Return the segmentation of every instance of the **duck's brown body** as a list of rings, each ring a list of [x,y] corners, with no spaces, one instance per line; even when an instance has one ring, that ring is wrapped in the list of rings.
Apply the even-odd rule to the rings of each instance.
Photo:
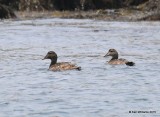
[[[53,51],[49,51],[45,57],[43,58],[46,59],[50,59],[51,61],[51,63],[49,67],[49,70],[53,71],[57,71],[72,70],[74,69],[81,70],[81,67],[76,66],[75,64],[71,64],[70,62],[63,62],[57,63],[57,58],[58,58],[56,53]]]
[[[119,60],[118,57],[118,52],[114,49],[109,49],[108,53],[104,56],[106,57],[107,56],[112,56],[112,58],[108,63],[108,64],[115,65],[120,65],[125,64],[129,66],[133,66],[136,64],[133,62],[131,62],[125,59],[120,58]]]
[[[126,64],[126,62],[129,62],[125,59],[115,59],[111,60],[107,63],[115,65]]]
[[[69,63],[71,62],[60,62],[62,63],[57,63],[50,66],[49,69],[49,70],[54,71],[60,71],[67,70],[71,70],[75,69],[79,70],[82,69],[74,64]]]

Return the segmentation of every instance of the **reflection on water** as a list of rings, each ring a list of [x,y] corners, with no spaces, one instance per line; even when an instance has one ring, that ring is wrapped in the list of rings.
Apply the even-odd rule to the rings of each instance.
[[[159,90],[160,86],[159,79],[160,81],[160,61],[159,57],[160,49],[160,22],[109,22],[89,20],[59,19],[46,19],[44,20],[9,21],[0,22],[0,74],[1,72],[0,79],[1,84],[0,87],[0,103],[1,117],[7,117],[11,115],[14,117],[30,116],[35,117],[114,117],[120,117],[143,116],[156,117],[160,116],[159,108],[160,96]],[[43,61],[41,60],[49,50],[54,50],[59,56],[58,61],[67,61],[75,63],[82,67],[82,71],[74,71],[54,72],[48,71],[48,68],[50,61],[48,60]],[[124,66],[110,66],[105,63],[111,58],[105,58],[103,57],[110,48],[114,48],[118,50],[121,57],[135,62],[136,66],[132,67]],[[128,112],[130,111],[156,111],[156,113],[148,114],[133,114]]]

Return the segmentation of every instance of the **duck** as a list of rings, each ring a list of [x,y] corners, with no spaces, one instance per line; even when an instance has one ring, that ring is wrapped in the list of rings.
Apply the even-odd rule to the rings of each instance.
[[[42,60],[49,59],[51,60],[50,67],[49,65],[49,70],[54,71],[60,71],[71,70],[75,70],[73,69],[77,70],[81,70],[81,67],[77,66],[76,65],[69,62],[61,62],[57,63],[57,58],[58,58],[57,54],[53,51],[49,51],[47,54]]]
[[[111,59],[108,63],[108,64],[113,65],[119,65],[126,64],[128,66],[134,66],[135,64],[135,63],[122,58],[119,59],[118,57],[118,53],[116,49],[109,49],[108,53],[103,57],[111,56],[112,58]]]

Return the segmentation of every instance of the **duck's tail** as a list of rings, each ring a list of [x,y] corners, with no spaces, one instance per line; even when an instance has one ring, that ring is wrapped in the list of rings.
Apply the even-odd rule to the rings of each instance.
[[[75,68],[79,71],[81,70],[81,67],[79,67]]]
[[[136,64],[133,62],[126,62],[125,64],[128,66],[134,66]]]

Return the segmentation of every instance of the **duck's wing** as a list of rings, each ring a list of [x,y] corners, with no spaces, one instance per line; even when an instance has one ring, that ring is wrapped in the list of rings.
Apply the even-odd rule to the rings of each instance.
[[[129,62],[125,59],[121,58],[117,60],[124,62]]]
[[[111,60],[107,63],[114,65],[120,65],[125,64],[126,60],[124,59],[113,59],[115,60]]]
[[[76,65],[69,62],[60,62],[62,63],[57,63],[53,65],[49,68],[49,70],[56,71],[70,70],[74,69],[81,70],[81,67],[76,66]]]

